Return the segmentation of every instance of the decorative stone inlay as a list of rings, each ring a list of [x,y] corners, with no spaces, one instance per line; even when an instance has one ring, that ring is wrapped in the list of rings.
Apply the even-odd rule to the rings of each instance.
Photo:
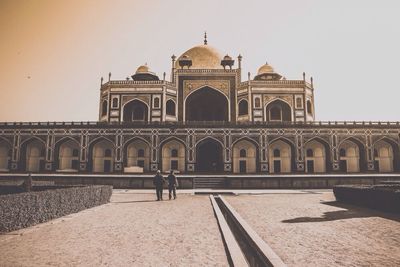
[[[264,95],[264,105],[265,105],[277,99],[280,99],[286,101],[291,107],[295,106],[293,104],[293,97],[289,95],[278,95],[274,96],[268,95]]]
[[[133,99],[137,99],[141,100],[147,104],[150,105],[150,96],[148,95],[125,95],[123,96],[122,97],[122,104],[121,106],[125,105],[125,104]]]
[[[207,86],[216,89],[225,95],[229,97],[229,89],[230,85],[229,80],[195,80],[197,81],[191,80],[186,80],[183,82],[184,94],[184,98],[192,92],[200,88]]]

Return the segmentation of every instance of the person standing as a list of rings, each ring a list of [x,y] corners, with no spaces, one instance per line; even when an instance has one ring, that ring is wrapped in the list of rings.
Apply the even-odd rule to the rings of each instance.
[[[164,177],[161,175],[160,170],[157,170],[157,172],[153,179],[153,184],[155,185],[156,189],[157,201],[163,200],[163,188],[165,181]]]
[[[175,175],[173,170],[171,170],[169,175],[168,176],[168,185],[169,195],[169,199],[170,201],[172,197],[171,193],[173,193],[173,196],[175,200],[176,198],[176,188],[178,185],[178,181]]]

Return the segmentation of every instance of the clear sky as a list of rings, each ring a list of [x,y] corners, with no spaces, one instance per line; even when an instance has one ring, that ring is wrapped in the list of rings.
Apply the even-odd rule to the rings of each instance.
[[[243,57],[242,65],[243,69],[242,78],[247,79],[248,70],[253,77],[259,67],[267,61],[281,74],[289,79],[301,79],[303,71],[314,77],[316,120],[400,120],[399,96],[400,84],[397,79],[399,71],[400,57],[400,1],[348,0],[324,1],[320,0],[284,1],[269,0],[251,1],[181,0],[158,1],[140,0],[125,1],[83,0],[34,0],[30,1],[12,0],[0,0],[0,121],[95,121],[98,117],[98,110],[100,77],[107,79],[108,72],[112,72],[112,79],[124,79],[134,73],[138,66],[147,63],[161,78],[164,70],[169,78],[172,54],[179,55],[193,46],[203,42],[203,32],[207,30],[209,44],[220,50],[223,55],[228,54],[234,57],[241,53]]]

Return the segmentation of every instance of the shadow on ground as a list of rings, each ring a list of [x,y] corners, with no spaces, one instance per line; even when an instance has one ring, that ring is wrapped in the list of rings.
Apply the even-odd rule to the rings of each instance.
[[[400,222],[400,216],[395,214],[377,211],[375,210],[364,208],[359,207],[348,204],[343,203],[336,201],[329,202],[320,202],[323,204],[332,206],[344,209],[345,210],[332,211],[328,212],[324,212],[321,217],[299,217],[281,221],[284,223],[296,223],[317,222],[322,222],[339,220],[356,218],[379,217],[395,221]]]

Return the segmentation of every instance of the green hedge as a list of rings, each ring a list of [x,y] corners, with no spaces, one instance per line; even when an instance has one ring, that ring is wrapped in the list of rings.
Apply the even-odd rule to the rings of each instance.
[[[109,202],[112,192],[112,186],[86,186],[82,187],[75,187],[23,193],[3,195],[0,196],[0,232],[7,232],[27,227],[44,222],[89,208],[107,203]]]
[[[383,184],[379,185],[340,185],[334,186],[333,191],[335,196],[337,200],[347,203],[353,204],[384,211],[400,213],[400,185],[396,184]]]

